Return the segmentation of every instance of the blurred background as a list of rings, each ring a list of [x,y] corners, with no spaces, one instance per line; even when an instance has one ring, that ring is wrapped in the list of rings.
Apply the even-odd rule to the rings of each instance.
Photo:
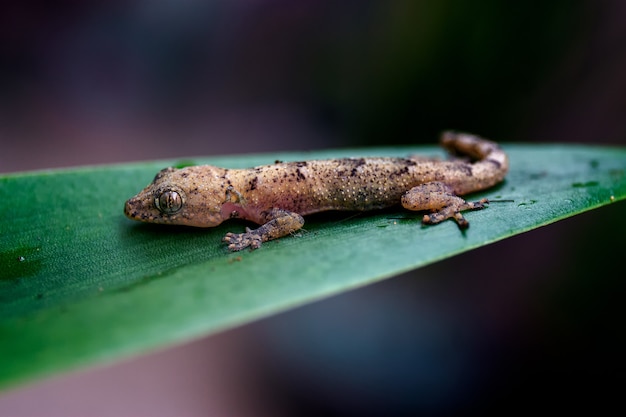
[[[378,1],[280,0],[201,1],[197,0],[71,1],[18,1],[3,5],[0,19],[0,172],[192,156],[402,144],[434,144],[440,131],[451,128],[473,132],[501,142],[552,142],[625,145],[626,137],[626,3],[619,0],[485,1],[478,2],[409,0]],[[0,395],[0,415],[252,415],[445,415],[466,411],[528,411],[547,406],[560,411],[581,406],[624,405],[614,390],[626,385],[626,337],[622,256],[626,231],[623,202],[398,277],[183,346],[109,367],[62,377]]]

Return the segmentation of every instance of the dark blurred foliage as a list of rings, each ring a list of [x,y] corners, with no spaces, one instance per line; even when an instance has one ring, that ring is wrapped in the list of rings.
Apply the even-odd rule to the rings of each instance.
[[[612,226],[603,220],[622,216],[625,208],[615,205],[594,213],[588,213],[500,242],[371,286],[307,306],[252,326],[260,344],[253,355],[265,367],[267,386],[280,388],[267,392],[275,401],[289,406],[287,415],[468,415],[528,415],[538,411],[561,414],[582,411],[602,414],[622,406],[622,387],[626,382],[626,334],[624,328],[626,283],[620,262],[624,249],[622,242],[626,227],[623,222]],[[608,230],[618,237],[607,236]]]
[[[450,128],[471,131],[499,141],[626,144],[626,3],[619,0],[524,2],[438,0],[349,1],[277,0],[216,1],[146,1],[115,1],[13,2],[2,6],[0,21],[0,172],[48,167],[209,154],[435,142],[438,132]],[[507,415],[517,412],[567,412],[589,407],[624,406],[616,388],[625,387],[624,285],[622,259],[624,248],[623,202],[471,252],[409,274],[245,327],[248,362],[261,365],[236,371],[259,382],[256,388],[280,415],[447,415],[461,411],[494,412]]]
[[[501,141],[624,142],[626,131],[621,112],[625,107],[624,56],[623,3],[616,1],[535,1],[513,4],[490,0],[475,3],[455,1],[312,1],[259,0],[209,2],[189,1],[13,2],[3,5],[0,20],[0,136],[3,144],[0,171],[181,156],[382,144],[433,143],[439,131],[450,128],[475,132]]]

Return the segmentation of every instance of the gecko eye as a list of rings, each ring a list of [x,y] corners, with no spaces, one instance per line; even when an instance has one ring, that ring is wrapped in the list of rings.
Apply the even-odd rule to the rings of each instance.
[[[171,190],[167,190],[158,195],[155,199],[155,204],[157,208],[161,213],[166,214],[173,214],[177,212],[182,208],[183,204],[183,200],[181,196],[178,192]]]

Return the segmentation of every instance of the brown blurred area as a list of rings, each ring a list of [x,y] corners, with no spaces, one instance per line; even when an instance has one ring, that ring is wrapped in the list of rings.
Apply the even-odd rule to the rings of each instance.
[[[552,142],[625,145],[626,137],[626,3],[618,0],[537,2],[377,1],[245,0],[237,1],[33,1],[5,3],[0,14],[0,173],[163,158],[393,144],[434,144],[440,131],[450,128],[469,131],[503,142]],[[461,410],[497,411],[532,410],[544,403],[563,411],[583,400],[611,405],[609,389],[625,381],[623,283],[617,279],[624,235],[623,204],[586,214],[381,283],[180,347],[104,368],[46,381],[0,395],[0,415],[179,415],[427,415],[446,415]],[[590,394],[596,387],[605,391],[605,397]]]

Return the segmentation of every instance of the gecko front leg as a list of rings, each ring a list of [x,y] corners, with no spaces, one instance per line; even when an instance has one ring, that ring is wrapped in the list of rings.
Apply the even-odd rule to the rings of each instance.
[[[298,230],[303,226],[304,220],[302,216],[296,213],[280,209],[272,209],[264,217],[265,224],[254,230],[247,228],[245,233],[237,234],[229,232],[224,236],[223,241],[229,243],[228,249],[232,251],[239,251],[248,247],[255,249],[259,248],[263,242],[285,236]]]
[[[487,198],[474,202],[468,202],[461,198],[455,195],[451,188],[446,184],[439,182],[433,182],[414,187],[403,195],[401,201],[403,207],[412,211],[431,210],[433,213],[429,215],[424,215],[422,222],[425,224],[437,224],[449,218],[453,218],[461,229],[465,229],[469,226],[469,222],[464,218],[461,212],[467,210],[484,209],[484,205],[489,202]]]

